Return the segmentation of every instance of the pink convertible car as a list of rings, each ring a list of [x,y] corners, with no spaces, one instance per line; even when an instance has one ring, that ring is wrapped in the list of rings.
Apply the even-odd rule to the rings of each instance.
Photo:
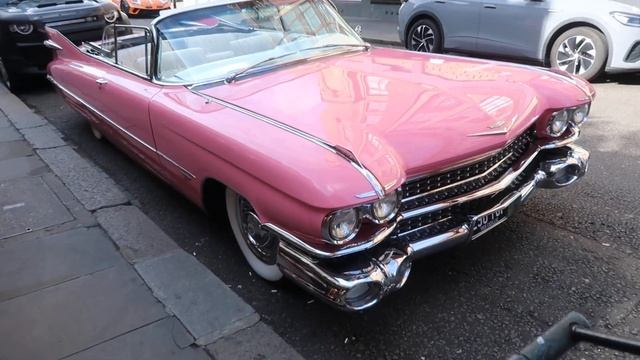
[[[115,25],[106,29],[102,41],[77,47],[53,29],[46,43],[57,54],[48,69],[49,77],[69,104],[87,117],[96,137],[106,137],[208,212],[225,206],[233,233],[251,268],[265,279],[275,281],[285,276],[340,309],[357,310],[368,308],[406,283],[414,259],[474,240],[507,219],[538,188],[559,188],[572,184],[586,173],[589,152],[574,144],[589,113],[595,90],[584,81],[565,73],[502,63],[379,48],[368,46],[345,23],[328,0],[218,0],[205,6],[170,11],[154,20],[149,27]]]

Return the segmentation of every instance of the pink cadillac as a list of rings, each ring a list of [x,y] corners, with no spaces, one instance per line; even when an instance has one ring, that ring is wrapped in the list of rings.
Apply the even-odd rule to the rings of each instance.
[[[155,19],[149,28],[117,25],[107,28],[102,41],[77,47],[53,29],[45,43],[57,53],[49,68],[49,77],[70,105],[87,117],[96,136],[108,138],[199,206],[212,213],[225,206],[233,232],[249,265],[262,277],[273,282],[285,276],[340,309],[357,310],[368,308],[405,284],[415,259],[477,238],[507,219],[538,188],[559,188],[572,184],[586,173],[589,152],[574,144],[588,115],[595,91],[588,83],[565,73],[510,64],[371,47],[349,28],[328,0],[217,0],[205,6],[171,11]]]

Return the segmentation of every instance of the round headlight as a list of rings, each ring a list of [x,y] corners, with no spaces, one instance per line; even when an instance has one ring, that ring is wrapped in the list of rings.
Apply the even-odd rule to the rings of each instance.
[[[574,124],[579,125],[580,125],[586,121],[588,117],[589,111],[589,106],[588,104],[584,104],[575,109],[573,113],[572,120]]]
[[[9,28],[10,31],[20,33],[18,34],[26,35],[30,34],[33,30],[33,25],[29,24],[16,24],[14,25],[10,25]]]
[[[569,124],[569,114],[567,110],[562,110],[553,114],[548,124],[547,131],[550,136],[557,137],[563,134],[566,130]]]
[[[115,10],[114,10],[107,12],[104,16],[105,21],[109,22],[107,23],[112,23],[116,22],[119,16],[119,11]]]
[[[348,209],[346,210],[341,210],[334,213],[329,217],[327,224],[328,235],[330,236],[331,240],[338,243],[350,240],[355,236],[359,229],[360,221],[357,210],[353,209]]]
[[[376,221],[380,222],[388,220],[393,217],[396,213],[399,207],[399,198],[397,192],[394,192],[373,203],[371,209],[371,214]]]

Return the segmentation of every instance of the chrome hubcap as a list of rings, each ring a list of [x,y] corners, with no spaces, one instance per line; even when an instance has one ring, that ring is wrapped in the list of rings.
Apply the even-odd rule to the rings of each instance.
[[[431,52],[434,46],[435,42],[435,36],[433,30],[429,26],[425,25],[421,25],[416,28],[411,36],[411,49],[415,51],[427,52]]]
[[[238,197],[237,216],[239,220],[243,238],[248,247],[256,257],[268,265],[276,265],[278,249],[278,240],[277,236],[262,227],[261,223],[250,204],[243,197]]]
[[[582,36],[574,36],[564,41],[558,50],[556,56],[557,63],[559,68],[575,75],[581,75],[591,69],[596,59],[597,54],[594,42],[589,38]]]

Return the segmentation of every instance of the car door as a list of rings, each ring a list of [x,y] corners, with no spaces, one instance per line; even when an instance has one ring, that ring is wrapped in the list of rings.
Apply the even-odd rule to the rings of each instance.
[[[98,66],[103,72],[96,76],[95,82],[91,88],[96,97],[96,106],[107,118],[111,119],[124,135],[121,139],[125,141],[127,146],[146,161],[155,161],[156,144],[154,138],[148,109],[151,98],[161,90],[161,86],[150,81],[150,57],[152,50],[151,35],[148,29],[143,27],[115,25],[112,32],[105,31],[106,38],[102,40],[108,44],[114,42],[111,53],[113,64],[105,63]]]
[[[486,0],[481,3],[477,51],[483,53],[517,58],[534,59],[538,60],[540,49],[544,40],[544,25],[550,9],[550,0]]]
[[[476,48],[476,43],[479,27],[479,15],[481,0],[434,0],[428,2],[429,6],[429,12],[433,12],[441,24],[443,32],[445,49],[464,51],[474,51]]]
[[[78,109],[92,121],[94,129],[107,135],[150,168],[158,170],[158,162],[155,143],[149,115],[149,105],[151,98],[161,90],[161,86],[150,81],[150,58],[152,50],[152,39],[149,30],[143,27],[116,25],[106,28],[101,42],[87,45],[84,53],[74,49],[66,49],[70,45],[65,43],[63,51],[58,53],[58,58],[49,69],[50,75],[55,84],[62,89],[65,95],[72,98],[78,105]],[[65,38],[57,42],[66,42]],[[53,35],[62,36],[58,33]]]

